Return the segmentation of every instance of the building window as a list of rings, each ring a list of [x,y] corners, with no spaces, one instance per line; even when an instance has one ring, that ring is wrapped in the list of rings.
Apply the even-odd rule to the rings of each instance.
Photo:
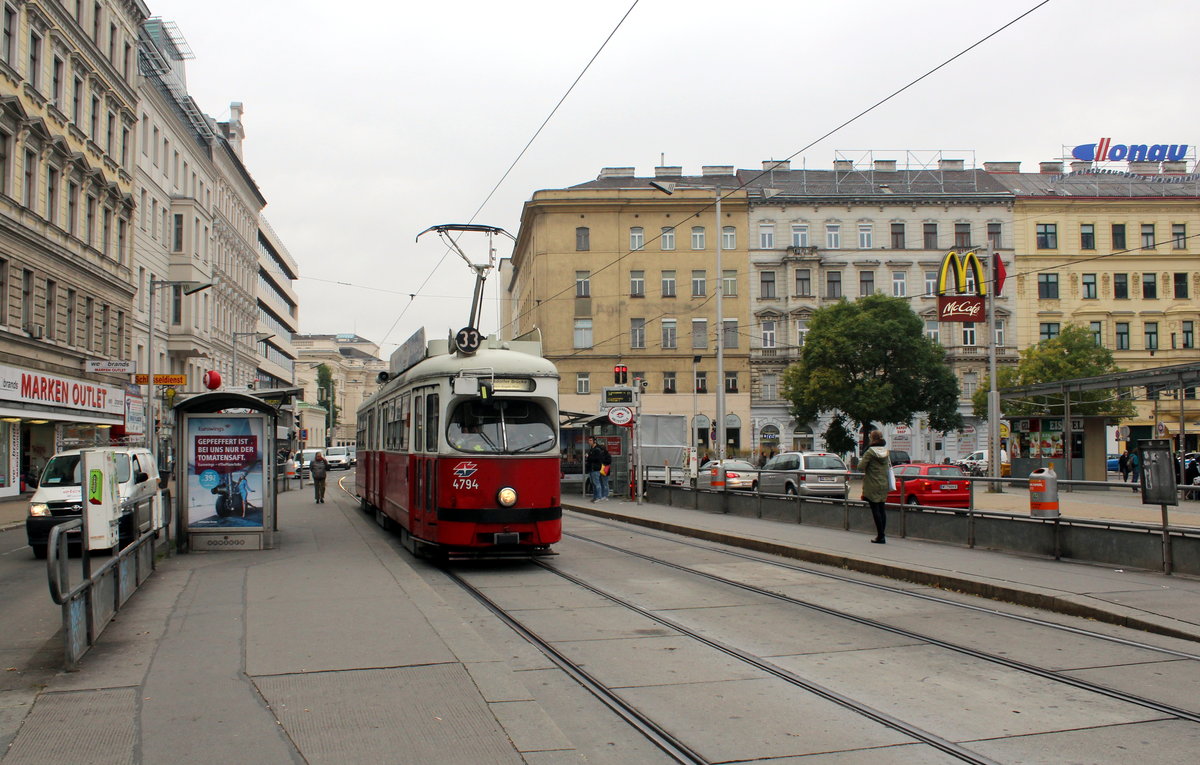
[[[835,271],[827,273],[827,280],[826,297],[831,298],[842,298],[842,287],[841,272]]]
[[[795,274],[796,296],[806,297],[812,295],[811,277],[811,273],[810,269],[797,269]]]
[[[1103,322],[1097,321],[1092,321],[1089,325],[1089,330],[1094,342],[1098,346],[1103,346]]]
[[[735,371],[726,371],[725,374],[724,389],[726,393],[738,393],[738,373]]]
[[[898,250],[906,249],[905,234],[905,223],[892,223],[890,227],[891,233],[891,248]]]
[[[809,247],[809,227],[805,224],[791,224],[791,242],[793,247]]]
[[[665,270],[661,272],[661,289],[662,297],[676,297],[676,272],[673,270]]]
[[[936,223],[925,223],[923,226],[923,248],[929,250],[934,250],[938,249],[938,227]]]
[[[1004,340],[1005,322],[1001,319],[995,319],[995,344],[998,348],[1004,345]]]
[[[590,297],[590,271],[576,271],[575,275],[576,283],[576,298],[585,298]]]
[[[761,379],[761,397],[765,400],[774,400],[778,398],[778,380],[777,375],[771,374],[764,374]]]
[[[763,319],[760,324],[761,330],[761,347],[764,349],[774,349],[776,346],[776,321],[773,319]]]
[[[630,270],[630,295],[633,297],[644,297],[645,293],[645,272],[642,270]]]
[[[1086,273],[1082,275],[1082,299],[1098,299],[1098,294],[1097,281],[1096,274],[1092,273]]]
[[[1189,294],[1188,283],[1188,273],[1175,273],[1173,277],[1174,298],[1179,299],[1187,299]]]
[[[644,349],[646,340],[645,335],[645,318],[630,318],[630,347],[633,349]]]
[[[972,347],[976,345],[976,328],[974,322],[964,322],[962,325],[962,346]]]
[[[677,348],[677,323],[676,319],[662,319],[661,323],[662,335],[662,348],[667,349],[673,349]]]
[[[673,371],[667,371],[663,373],[663,393],[668,394],[673,394],[677,392],[676,373]]]
[[[1081,249],[1086,250],[1091,250],[1095,249],[1095,228],[1094,224],[1081,224],[1080,229],[1080,233]]]
[[[1113,279],[1114,299],[1128,299],[1129,295],[1128,288],[1128,275],[1124,273],[1113,273]]]
[[[1116,350],[1128,350],[1130,346],[1129,341],[1129,324],[1125,322],[1119,322],[1115,324],[1115,332]]]
[[[1142,278],[1142,285],[1143,299],[1157,299],[1157,275],[1152,273],[1143,273]]]
[[[1057,224],[1048,223],[1044,224],[1039,224],[1036,224],[1036,245],[1037,249],[1057,249]]]
[[[1002,223],[987,223],[987,233],[989,245],[994,249],[1000,249],[1002,245]]]
[[[576,394],[590,394],[590,373],[576,373]]]
[[[962,397],[969,399],[973,396],[978,386],[978,373],[974,372],[964,372],[962,378]]]
[[[937,290],[938,272],[934,271],[926,271],[924,274],[924,288],[925,296],[931,296],[935,295]]]
[[[592,319],[580,319],[576,318],[574,322],[574,327],[573,346],[577,349],[584,349],[592,347],[592,338],[593,330]]]
[[[1182,347],[1186,349],[1191,349],[1195,347],[1194,340],[1194,321],[1181,321],[1182,337]]]
[[[723,270],[722,290],[724,296],[737,296],[737,270]]]
[[[1123,250],[1127,247],[1126,236],[1126,226],[1123,224],[1112,224],[1111,229],[1111,245],[1113,250]]]
[[[14,62],[18,17],[15,9],[6,4],[3,8],[3,19],[2,40],[0,40],[0,58],[7,64],[12,66]]]
[[[955,223],[955,248],[961,250],[971,249],[971,227],[969,223]]]
[[[38,169],[38,158],[37,153],[31,150],[25,150],[25,156],[23,182],[24,187],[23,192],[23,202],[25,207],[33,212],[36,200]]]
[[[674,227],[662,227],[660,237],[660,249],[664,251],[671,251],[675,250],[675,231]]]
[[[826,224],[826,245],[827,249],[840,249],[840,224]]]
[[[696,371],[695,374],[694,384],[696,393],[707,393],[707,373],[703,371]]]
[[[576,251],[590,251],[590,229],[587,227],[577,227],[575,231],[576,239],[575,247]]]
[[[1143,249],[1156,249],[1155,234],[1155,224],[1142,224],[1141,229],[1141,241]]]
[[[692,319],[692,349],[703,349],[707,348],[707,319]]]
[[[692,288],[692,297],[702,297],[706,295],[706,272],[703,270],[693,270],[691,278]]]
[[[631,227],[629,233],[629,247],[631,251],[636,251],[644,248],[644,229],[641,227]]]
[[[936,320],[925,320],[925,336],[936,343],[940,343],[940,322]]]
[[[1058,279],[1058,275],[1053,273],[1042,273],[1038,275],[1038,293],[1039,299],[1059,299]]]
[[[173,214],[172,252],[182,252],[183,248],[183,240],[184,236],[183,223],[183,214]]]
[[[691,230],[691,250],[701,250],[705,249],[705,230],[703,226],[693,226]]]
[[[874,275],[874,271],[860,271],[859,276],[860,280],[859,289],[859,295],[862,296],[873,294],[875,290]]]
[[[776,272],[772,271],[764,271],[760,273],[760,298],[767,299],[773,299],[777,297],[776,290]]]
[[[724,329],[723,336],[723,348],[739,348],[738,319],[723,319],[723,325]]]
[[[907,297],[907,274],[903,271],[897,271],[892,273],[892,284],[893,296],[898,297]]]
[[[1039,340],[1043,341],[1053,339],[1059,336],[1060,324],[1056,322],[1044,322],[1039,324]]]
[[[1186,241],[1187,237],[1186,232],[1186,224],[1172,224],[1172,236],[1173,248],[1177,250],[1187,249]]]
[[[873,249],[873,230],[871,224],[858,224],[859,249]]]
[[[73,346],[76,341],[76,312],[77,294],[74,289],[68,289],[66,300],[66,344]],[[0,286],[3,286],[3,282],[0,282]]]
[[[1144,328],[1145,350],[1157,350],[1159,346],[1158,322],[1146,322]]]
[[[60,173],[59,169],[48,165],[47,172],[46,195],[46,218],[53,224],[57,225],[58,221],[59,213],[58,209],[59,197]]]
[[[798,319],[795,324],[796,330],[796,343],[797,347],[802,347],[805,343],[808,331],[808,319]]]
[[[40,90],[42,77],[41,65],[42,45],[42,36],[36,32],[31,31],[29,38],[29,68],[28,75],[30,83],[35,89]]]
[[[732,250],[736,249],[736,229],[732,226],[725,226],[722,230],[722,250]]]
[[[759,225],[759,249],[774,249],[774,237],[775,229],[774,224],[763,223]]]

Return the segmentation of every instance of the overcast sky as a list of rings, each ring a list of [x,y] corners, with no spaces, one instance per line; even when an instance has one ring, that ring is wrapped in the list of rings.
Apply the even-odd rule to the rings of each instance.
[[[451,0],[429,3],[364,0],[344,5],[303,0],[147,0],[152,14],[175,22],[196,56],[187,66],[189,90],[204,112],[225,121],[232,101],[244,103],[244,160],[269,203],[265,213],[299,265],[302,333],[355,332],[381,345],[384,356],[422,325],[434,337],[467,324],[473,279],[465,263],[431,234],[413,239],[431,224],[468,222],[553,108],[630,8],[634,0]],[[1037,5],[1041,0],[742,0],[640,0],[532,146],[473,221],[517,232],[522,205],[537,189],[560,188],[593,179],[605,166],[634,166],[645,176],[662,160],[697,175],[706,163],[756,169],[763,160],[788,158],[840,124]],[[888,103],[793,157],[793,167],[829,169],[837,151],[938,150],[980,168],[985,161],[1021,161],[1028,172],[1072,146],[1110,136],[1114,143],[1197,143],[1196,26],[1200,5],[1192,0],[1053,0]],[[493,278],[480,329],[497,330]],[[462,240],[477,261],[485,258],[484,238]]]

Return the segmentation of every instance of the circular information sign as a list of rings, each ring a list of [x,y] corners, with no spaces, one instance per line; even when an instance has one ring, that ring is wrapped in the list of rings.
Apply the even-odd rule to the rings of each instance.
[[[469,326],[461,329],[455,334],[455,343],[457,350],[465,354],[474,354],[480,347],[482,338],[478,329]]]
[[[608,412],[608,418],[612,424],[620,426],[627,426],[631,424],[633,419],[633,412],[631,408],[622,406],[610,408]]]

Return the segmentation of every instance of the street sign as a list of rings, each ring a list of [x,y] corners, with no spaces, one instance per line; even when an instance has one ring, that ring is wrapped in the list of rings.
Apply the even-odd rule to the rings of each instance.
[[[623,406],[614,406],[608,410],[608,418],[612,424],[620,426],[627,426],[631,424],[633,419],[633,412],[631,408]]]
[[[482,336],[477,328],[468,326],[461,329],[455,334],[455,344],[458,351],[466,355],[474,354],[479,348],[481,344]]]
[[[136,361],[107,360],[87,360],[87,372],[96,373],[131,374],[136,373]]]
[[[187,385],[187,375],[159,374],[155,374],[154,378],[156,385]],[[145,385],[148,380],[148,374],[136,374],[135,383],[139,385]]]

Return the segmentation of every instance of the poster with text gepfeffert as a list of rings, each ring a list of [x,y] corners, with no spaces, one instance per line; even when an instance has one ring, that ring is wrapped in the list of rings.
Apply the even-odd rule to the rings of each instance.
[[[221,528],[262,529],[264,496],[264,442],[263,419],[254,417],[189,417],[186,438],[188,491],[187,521],[189,529]]]

